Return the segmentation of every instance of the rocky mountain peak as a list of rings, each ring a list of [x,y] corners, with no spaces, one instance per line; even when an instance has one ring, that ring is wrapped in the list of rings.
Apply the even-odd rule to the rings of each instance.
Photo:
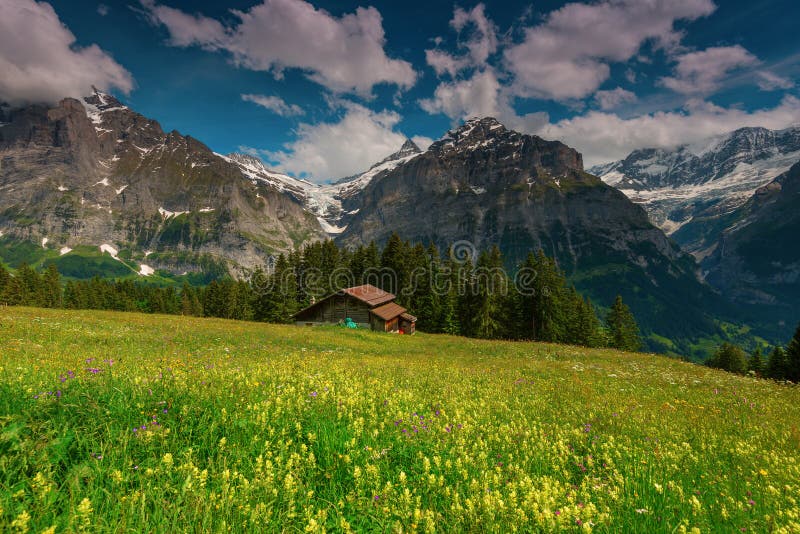
[[[461,125],[448,131],[437,143],[451,144],[464,147],[473,146],[477,143],[498,138],[509,131],[496,119],[492,117],[486,117],[482,118],[473,118],[469,119]]]
[[[92,86],[94,92],[92,95],[84,98],[85,103],[99,111],[103,111],[116,108],[125,108],[125,106],[117,99],[111,95],[99,91],[96,87]]]
[[[226,157],[237,163],[257,168],[263,168],[265,167],[261,159],[256,156],[250,154],[240,153],[229,153]]]
[[[403,157],[413,154],[422,152],[420,148],[410,139],[406,139],[399,151],[392,155],[394,156]]]

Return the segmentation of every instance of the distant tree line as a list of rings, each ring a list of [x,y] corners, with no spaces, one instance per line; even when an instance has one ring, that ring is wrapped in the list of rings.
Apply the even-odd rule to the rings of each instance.
[[[498,247],[479,253],[454,247],[442,254],[436,247],[406,242],[394,234],[382,249],[373,243],[350,250],[340,248],[331,241],[313,243],[300,250],[276,258],[268,271],[258,269],[246,280],[220,279],[202,287],[161,287],[141,282],[98,279],[62,282],[57,269],[51,264],[42,275],[23,264],[13,277],[0,265],[0,304],[77,309],[100,309],[189,315],[272,322],[289,322],[293,314],[316,300],[345,287],[369,283],[397,295],[397,301],[418,317],[418,329],[426,332],[455,334],[478,338],[531,340],[635,351],[642,346],[639,330],[631,311],[619,296],[602,322],[593,304],[570,285],[554,260],[540,251],[530,254],[511,275],[504,268],[504,260]]]
[[[757,348],[750,356],[741,348],[730,343],[723,343],[711,358],[706,362],[708,366],[743,375],[750,374],[759,377],[791,382],[800,383],[800,326],[799,324],[793,337],[785,348],[779,346],[772,349],[766,358],[761,348]]]

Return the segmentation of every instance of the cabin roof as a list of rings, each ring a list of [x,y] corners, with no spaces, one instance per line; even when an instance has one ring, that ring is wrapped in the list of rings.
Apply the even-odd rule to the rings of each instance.
[[[403,319],[410,322],[416,322],[418,318],[406,312],[404,312],[399,316]]]
[[[332,297],[338,295],[348,295],[362,302],[371,308],[385,304],[394,300],[396,296],[381,289],[366,283],[365,285],[342,289],[321,299],[292,315],[292,317],[296,317],[320,305]]]
[[[370,313],[384,320],[390,320],[395,318],[401,315],[406,312],[406,309],[396,303],[391,302],[370,310]]]
[[[343,289],[341,291],[371,306],[377,306],[395,300],[396,296],[379,288],[369,284]]]

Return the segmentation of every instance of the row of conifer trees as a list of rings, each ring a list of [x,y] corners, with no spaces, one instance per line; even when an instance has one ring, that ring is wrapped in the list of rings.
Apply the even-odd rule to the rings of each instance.
[[[192,287],[186,284],[180,289],[124,280],[93,279],[63,283],[55,266],[51,265],[41,274],[25,265],[19,267],[13,277],[0,265],[0,304],[178,314],[273,322],[289,322],[292,315],[315,300],[344,287],[370,283],[397,295],[397,301],[417,316],[419,331],[496,339],[523,339],[632,350],[641,348],[639,330],[629,308],[618,298],[601,322],[594,305],[570,285],[554,260],[541,252],[531,254],[511,272],[506,271],[503,257],[497,247],[479,254],[471,250],[450,249],[443,254],[434,247],[409,243],[393,235],[382,249],[373,244],[346,251],[330,241],[311,244],[298,251],[279,256],[268,270],[257,270],[246,280],[221,279],[203,287]]]
[[[748,355],[742,348],[730,343],[723,343],[711,358],[706,362],[709,366],[738,374],[751,374],[759,377],[780,380],[786,380],[796,383],[800,383],[800,325],[798,325],[794,335],[786,347],[774,347],[766,357],[761,348],[757,348],[753,353]]]

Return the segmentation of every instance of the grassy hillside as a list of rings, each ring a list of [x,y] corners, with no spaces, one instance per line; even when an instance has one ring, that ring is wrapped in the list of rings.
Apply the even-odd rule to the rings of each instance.
[[[444,336],[400,336],[334,328],[305,328],[238,322],[103,312],[72,312],[5,307],[0,316],[0,529],[115,531],[275,531],[650,532],[800,532],[800,390],[720,372],[662,357],[540,344],[491,342]]]

